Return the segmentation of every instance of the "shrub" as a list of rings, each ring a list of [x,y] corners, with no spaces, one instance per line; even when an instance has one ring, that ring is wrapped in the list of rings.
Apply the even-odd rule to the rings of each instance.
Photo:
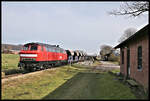
[[[113,54],[111,54],[108,58],[109,61],[120,62],[120,56],[116,56]]]

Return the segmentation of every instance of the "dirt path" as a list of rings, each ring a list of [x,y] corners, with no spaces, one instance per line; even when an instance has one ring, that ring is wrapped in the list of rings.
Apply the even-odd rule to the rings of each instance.
[[[106,71],[116,69],[120,69],[120,66],[116,64],[106,61],[100,61],[101,65],[94,67],[94,69],[98,69]]]
[[[114,68],[112,67],[119,68],[120,68],[120,66],[116,64],[106,61],[99,61],[103,64],[100,66],[107,67],[111,67]]]

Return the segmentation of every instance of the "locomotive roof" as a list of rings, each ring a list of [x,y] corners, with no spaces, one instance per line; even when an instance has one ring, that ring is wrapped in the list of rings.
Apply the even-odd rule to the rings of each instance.
[[[51,47],[57,47],[59,46],[54,45],[44,44],[44,43],[32,42],[33,43],[28,43],[24,45],[35,44],[46,46]],[[60,48],[61,47],[59,47],[59,48]]]

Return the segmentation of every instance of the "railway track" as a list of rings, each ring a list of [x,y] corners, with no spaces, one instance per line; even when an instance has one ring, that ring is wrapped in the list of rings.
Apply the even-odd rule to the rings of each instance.
[[[53,69],[58,67],[60,66],[53,66],[53,67],[45,69],[39,70],[41,69],[34,71],[31,72],[27,71],[25,73],[25,71],[21,73],[19,73],[4,75],[6,76],[1,78],[4,79],[16,76],[20,75],[24,75],[30,73],[34,73],[35,72],[36,73],[40,71],[48,70],[49,69]],[[61,66],[63,66],[62,64]]]
[[[2,84],[6,82],[7,81],[15,80],[16,79],[21,78],[35,74],[40,73],[44,71],[48,71],[46,70],[51,71],[55,70],[60,66],[55,66],[52,68],[50,68],[42,70],[38,70],[33,72],[19,73],[15,74],[5,75],[6,76],[1,79],[2,83]],[[62,64],[61,66],[63,66]]]
[[[4,79],[16,76],[21,75],[23,74],[21,73],[17,73],[17,74],[5,75],[6,76],[1,79]]]

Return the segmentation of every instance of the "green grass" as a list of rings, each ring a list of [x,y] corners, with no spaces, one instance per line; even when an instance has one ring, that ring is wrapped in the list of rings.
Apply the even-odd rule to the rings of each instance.
[[[2,56],[2,65],[1,69],[2,71],[5,70],[14,69],[18,69],[17,65],[18,66],[19,59],[19,55],[15,54],[1,54]]]
[[[136,98],[129,88],[126,86],[125,86],[119,82],[114,80],[114,77],[108,73],[102,73],[104,74],[98,73],[78,73],[72,78],[66,82],[54,91],[53,92],[48,94],[48,95],[43,98],[46,99],[118,99],[136,99]]]
[[[68,66],[70,65],[60,67],[55,70],[51,71],[44,71],[41,73],[27,77],[20,79],[16,79],[12,81],[2,84],[2,89],[1,91],[2,95],[2,99],[136,99],[136,98],[129,87],[124,85],[118,81],[114,79],[115,77],[114,75],[110,75],[110,74],[106,72],[102,72],[98,70],[94,70],[93,68],[94,66],[98,66],[102,63],[96,61],[90,66],[81,65],[77,64],[73,64],[72,66]],[[11,54],[2,54],[2,66],[1,70],[4,71],[11,70],[15,71],[18,70],[19,55]],[[114,73],[121,71],[118,69],[116,69],[111,71]]]
[[[136,99],[136,98],[128,87],[122,84],[118,81],[114,80],[115,77],[106,72],[107,73],[103,73],[92,71],[90,68],[92,67],[83,66],[76,64],[74,64],[74,65],[70,67],[69,65],[67,66],[60,67],[55,70],[51,71],[43,71],[42,73],[31,76],[26,78],[13,80],[13,82],[6,82],[6,83],[2,85],[2,99]]]
[[[56,69],[56,71],[43,71],[43,73],[36,75],[35,75],[21,79],[17,79],[12,81],[13,82],[8,82],[2,85],[2,99],[40,99],[46,95],[54,90],[61,85],[67,80],[71,78],[76,72],[72,70],[73,71],[67,71],[67,68],[69,67],[64,67]]]
[[[120,72],[120,69],[115,69],[111,70],[111,72],[115,73]]]

